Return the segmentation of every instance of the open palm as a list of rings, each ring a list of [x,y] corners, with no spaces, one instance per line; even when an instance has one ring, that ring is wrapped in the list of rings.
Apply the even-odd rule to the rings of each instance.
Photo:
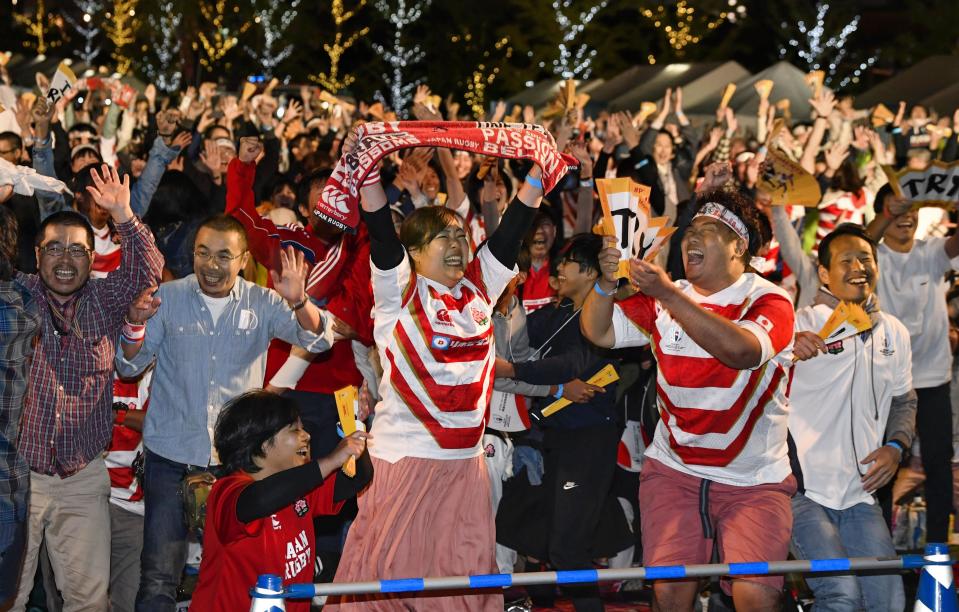
[[[111,214],[129,209],[130,205],[130,182],[129,175],[125,175],[121,181],[116,169],[104,164],[99,173],[95,168],[90,170],[94,186],[87,186],[87,191],[92,195],[96,204]]]

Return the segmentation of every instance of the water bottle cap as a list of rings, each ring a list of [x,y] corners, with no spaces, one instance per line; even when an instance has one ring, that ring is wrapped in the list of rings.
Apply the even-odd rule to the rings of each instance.
[[[283,590],[282,578],[278,575],[272,574],[266,574],[262,575],[259,575],[257,580],[256,587],[258,589],[262,589],[275,592],[279,592]]]
[[[948,544],[944,543],[927,543],[925,547],[924,554],[925,556],[936,555],[949,555],[949,549]]]

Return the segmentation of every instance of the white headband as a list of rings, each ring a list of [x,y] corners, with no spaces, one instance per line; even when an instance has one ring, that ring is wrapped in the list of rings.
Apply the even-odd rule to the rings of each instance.
[[[718,220],[726,225],[740,238],[749,243],[749,235],[748,230],[744,222],[734,213],[725,207],[715,202],[706,202],[694,217],[694,219],[700,217],[710,217]]]

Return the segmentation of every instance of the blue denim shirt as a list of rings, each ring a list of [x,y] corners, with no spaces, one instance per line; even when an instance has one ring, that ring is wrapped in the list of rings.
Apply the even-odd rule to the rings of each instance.
[[[215,325],[201,293],[195,274],[160,285],[158,294],[162,303],[157,313],[147,322],[145,340],[138,354],[131,360],[126,360],[118,347],[115,363],[118,373],[125,378],[138,374],[156,359],[150,400],[143,431],[144,445],[153,452],[167,459],[185,464],[205,466],[211,464],[213,428],[220,410],[226,402],[248,390],[262,386],[265,374],[268,345],[274,337],[314,352],[327,351],[332,345],[332,318],[323,313],[324,335],[317,335],[300,327],[292,310],[276,292],[238,278],[226,306]]]
[[[159,136],[154,141],[146,164],[140,176],[131,187],[131,209],[140,219],[144,217],[169,163],[173,161],[180,152],[179,147],[167,147]],[[45,141],[37,142],[33,148],[33,167],[39,174],[56,178],[53,151],[49,136]],[[37,190],[36,194],[39,204],[41,221],[54,212],[68,208],[63,194],[41,191]]]

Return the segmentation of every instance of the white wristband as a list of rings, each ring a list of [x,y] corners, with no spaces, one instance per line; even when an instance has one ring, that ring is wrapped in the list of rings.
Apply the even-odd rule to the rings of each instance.
[[[294,389],[302,376],[312,362],[293,355],[290,355],[286,361],[274,375],[270,381],[271,386],[279,388]]]

